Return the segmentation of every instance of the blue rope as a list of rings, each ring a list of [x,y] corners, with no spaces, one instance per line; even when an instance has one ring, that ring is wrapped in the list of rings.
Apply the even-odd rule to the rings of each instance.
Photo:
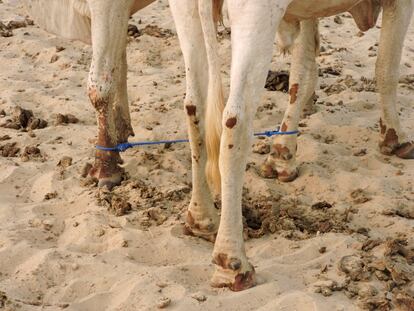
[[[190,141],[187,139],[182,139],[180,140],[171,140],[169,141],[165,140],[159,141],[137,142],[129,142],[121,143],[113,147],[105,147],[97,145],[95,146],[97,150],[108,151],[123,152],[131,148],[138,146],[142,146],[155,145],[165,144],[186,143]],[[260,136],[271,137],[277,135],[295,135],[299,133],[299,131],[291,131],[281,132],[278,130],[273,131],[267,131],[259,133],[255,133],[254,136]]]
[[[254,136],[262,136],[271,137],[277,135],[294,135],[299,134],[299,132],[298,130],[292,131],[281,132],[278,130],[274,131],[267,131],[260,133],[255,133]]]

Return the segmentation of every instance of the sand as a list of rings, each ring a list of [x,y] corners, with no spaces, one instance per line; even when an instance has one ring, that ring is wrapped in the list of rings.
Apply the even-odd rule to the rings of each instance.
[[[35,118],[47,121],[46,128],[38,128],[42,121],[37,121],[32,130],[0,128],[0,145],[6,157],[0,157],[0,309],[11,310],[170,310],[327,310],[409,310],[413,307],[414,185],[414,162],[381,155],[377,148],[380,107],[372,85],[379,30],[375,29],[361,36],[350,17],[342,16],[340,25],[330,18],[321,21],[323,54],[317,59],[322,67],[314,113],[301,122],[298,152],[301,176],[289,185],[259,177],[257,170],[267,154],[251,153],[245,180],[244,210],[246,218],[247,253],[257,272],[259,285],[249,290],[235,293],[228,290],[211,288],[208,283],[214,268],[211,262],[212,243],[182,235],[182,226],[191,191],[190,152],[188,144],[135,148],[123,154],[129,179],[111,193],[100,191],[81,175],[85,164],[93,161],[96,124],[94,111],[86,96],[86,84],[91,48],[79,42],[71,42],[46,33],[34,24],[13,30],[11,37],[0,37],[0,115],[0,125],[10,119],[17,106],[31,110]],[[137,141],[186,138],[186,130],[182,102],[185,89],[184,67],[167,2],[162,0],[135,15],[130,22],[141,30],[149,24],[174,32],[157,37],[150,33],[131,39],[128,45],[129,78],[129,97],[134,129]],[[414,20],[404,48],[398,104],[404,129],[414,137],[414,86],[408,75],[414,72]],[[258,108],[254,124],[257,131],[270,130],[280,122],[288,100],[285,93],[266,91]],[[18,1],[4,0],[0,2],[0,22],[24,20],[24,12]],[[222,35],[220,53],[224,62],[223,75],[228,81],[230,52],[228,35]],[[275,53],[271,68],[278,71],[289,69],[289,58],[282,58]],[[59,114],[75,116],[78,120],[63,117]],[[256,147],[257,151],[266,152],[265,148]]]

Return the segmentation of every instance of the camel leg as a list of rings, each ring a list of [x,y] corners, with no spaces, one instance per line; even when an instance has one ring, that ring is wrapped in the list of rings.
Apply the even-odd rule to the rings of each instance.
[[[410,0],[400,0],[396,1],[383,1],[383,21],[377,65],[376,74],[382,108],[382,116],[380,120],[381,140],[379,146],[382,153],[386,155],[390,155],[394,154],[401,158],[408,159],[414,159],[414,142],[408,140],[408,138],[401,128],[398,112],[396,107],[397,97],[397,89],[399,77],[399,71],[404,41],[410,22],[413,10],[413,2]]]
[[[89,74],[88,85],[88,95],[97,112],[98,134],[97,145],[105,147],[114,147],[120,139],[124,140],[126,136],[122,137],[117,133],[121,130],[129,134],[128,120],[124,120],[127,107],[127,95],[120,92],[126,92],[126,65],[125,56],[127,29],[132,0],[122,1],[122,4],[115,1],[88,0],[91,16],[92,41],[93,51],[92,62]],[[97,150],[95,157],[95,163],[89,174],[99,180],[99,185],[111,188],[115,185],[120,183],[122,176],[122,170],[119,166],[121,160],[118,152]]]
[[[236,291],[242,290],[255,285],[255,274],[253,266],[248,262],[244,246],[241,202],[242,196],[242,189],[247,159],[250,150],[253,133],[253,116],[261,96],[271,58],[276,29],[290,1],[277,1],[273,0],[261,1],[250,1],[228,0],[228,7],[232,32],[232,63],[231,82],[229,98],[223,114],[223,129],[220,152],[220,169],[222,180],[222,208],[220,225],[213,253],[213,261],[217,267],[211,285],[219,287],[227,286]]]
[[[317,55],[319,47],[318,20],[307,20],[300,23],[300,33],[293,47],[292,58],[292,64],[290,76],[290,100],[282,122],[280,130],[283,132],[297,130],[303,109],[312,99],[317,81],[317,65],[315,59]],[[288,182],[293,181],[298,175],[298,171],[296,163],[297,135],[283,135],[274,137],[271,153],[261,169],[262,175],[267,178],[273,178],[278,177],[279,181]]]
[[[134,135],[133,129],[131,124],[131,120],[128,102],[127,83],[127,68],[126,49],[122,55],[119,72],[119,84],[116,90],[114,104],[113,104],[115,111],[115,122],[117,134],[117,144],[127,142],[129,137]]]
[[[198,236],[214,242],[218,228],[219,222],[218,212],[214,205],[213,197],[210,191],[205,171],[207,160],[207,156],[205,138],[205,122],[204,113],[207,96],[208,74],[208,65],[202,27],[200,21],[197,1],[191,0],[170,0],[170,6],[173,14],[180,43],[184,58],[186,73],[186,96],[184,102],[184,109],[187,116],[188,129],[192,158],[192,196],[188,210],[185,228],[186,233]]]

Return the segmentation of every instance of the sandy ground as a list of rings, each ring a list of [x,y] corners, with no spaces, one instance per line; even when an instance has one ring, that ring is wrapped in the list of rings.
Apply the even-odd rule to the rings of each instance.
[[[300,178],[289,184],[259,178],[257,169],[267,155],[258,153],[250,154],[245,186],[244,211],[246,222],[247,253],[258,273],[259,285],[240,293],[210,287],[212,243],[182,235],[181,228],[191,191],[190,152],[188,144],[139,148],[124,153],[125,166],[130,178],[111,193],[100,192],[80,175],[85,164],[92,161],[96,124],[94,113],[85,91],[91,48],[79,42],[70,42],[46,33],[34,25],[12,30],[13,37],[0,37],[0,115],[0,125],[12,118],[16,106],[31,110],[35,118],[46,120],[48,125],[43,129],[41,120],[28,124],[33,130],[0,128],[0,234],[0,310],[154,310],[163,307],[169,310],[390,310],[413,310],[414,184],[414,162],[383,156],[377,150],[380,108],[372,84],[379,28],[360,36],[351,18],[342,16],[340,25],[332,18],[324,20],[321,27],[323,52],[319,58],[322,69],[315,112],[301,123],[298,154]],[[149,34],[130,39],[128,47],[129,75],[129,95],[136,141],[186,138],[185,117],[182,108],[185,81],[183,63],[176,36],[167,33],[159,37]],[[414,131],[414,80],[407,75],[414,73],[414,24],[412,22],[404,51],[398,102],[402,123],[413,139]],[[287,102],[287,94],[266,91],[257,112],[254,126],[258,130],[270,130],[280,122]],[[163,0],[134,16],[131,21],[141,29],[150,24],[175,31],[167,3]],[[0,22],[22,20],[22,10],[17,1],[3,0],[0,4]],[[288,69],[289,58],[281,58],[275,54],[271,70]],[[230,59],[228,35],[221,42],[221,54],[226,64]],[[223,67],[224,77],[228,77],[229,67]],[[69,113],[78,119],[61,117]]]

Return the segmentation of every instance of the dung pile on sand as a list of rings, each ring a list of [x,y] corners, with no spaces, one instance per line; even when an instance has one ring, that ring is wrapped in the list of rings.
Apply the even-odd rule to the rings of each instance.
[[[96,193],[97,203],[102,206],[108,209],[108,211],[116,216],[122,216],[133,211],[139,215],[140,222],[142,226],[147,227],[163,224],[168,218],[172,216],[176,217],[180,215],[188,204],[191,190],[188,186],[176,187],[165,192],[157,187],[148,182],[130,179],[123,182],[121,186],[115,187],[111,192],[106,189],[98,189]]]
[[[390,239],[384,241],[368,239],[362,245],[361,250],[355,254],[346,256],[340,259],[337,265],[337,268],[340,274],[331,278],[327,276],[326,271],[322,271],[320,277],[322,281],[315,283],[315,291],[325,296],[331,296],[333,292],[342,291],[349,298],[356,301],[357,305],[364,310],[379,310],[383,311],[396,310],[402,310],[406,311],[413,310],[414,302],[413,279],[414,281],[414,246],[408,247],[406,240]]]
[[[246,233],[248,237],[257,238],[262,236],[267,233],[274,233],[284,231],[284,236],[295,239],[304,239],[309,238],[318,233],[339,232],[347,231],[347,217],[346,213],[342,214],[332,208],[332,205],[326,202],[319,202],[310,206],[300,205],[295,199],[275,201],[275,196],[265,197],[253,197],[245,196],[242,206]]]
[[[8,128],[18,130],[22,129],[25,130],[29,130],[42,129],[48,126],[48,122],[40,118],[36,118],[31,110],[24,109],[18,106],[13,109],[13,111],[11,114],[11,118],[6,118],[5,122],[0,125],[0,127]]]

